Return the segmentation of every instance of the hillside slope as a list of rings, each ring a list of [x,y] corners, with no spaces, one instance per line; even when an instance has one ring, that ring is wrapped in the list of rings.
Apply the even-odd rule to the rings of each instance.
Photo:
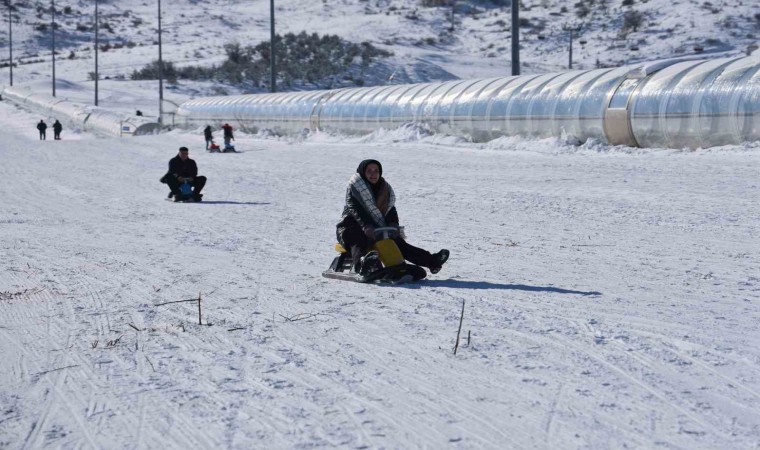
[[[521,58],[523,74],[567,69],[570,28],[574,28],[574,68],[610,66],[696,53],[730,55],[743,55],[757,48],[757,34],[760,30],[760,7],[756,2],[741,0],[710,1],[680,0],[592,0],[573,4],[557,0],[522,1],[521,18]],[[408,82],[510,75],[510,6],[506,0],[485,1],[467,0],[350,0],[330,1],[276,0],[276,32],[335,34],[354,43],[366,41],[393,53],[365,84]],[[269,0],[164,0],[162,7],[163,60],[179,65],[211,66],[225,59],[224,45],[234,42],[252,46],[269,39]],[[157,2],[130,0],[100,0],[100,78],[128,78],[133,71],[158,58]],[[94,69],[94,5],[84,0],[57,0],[56,5],[57,76],[78,82],[89,80]],[[50,1],[33,0],[14,4],[14,60],[20,65],[13,72],[17,82],[51,78],[51,20]],[[8,35],[4,32],[0,39],[3,67],[8,65]],[[235,86],[224,88],[234,93]]]

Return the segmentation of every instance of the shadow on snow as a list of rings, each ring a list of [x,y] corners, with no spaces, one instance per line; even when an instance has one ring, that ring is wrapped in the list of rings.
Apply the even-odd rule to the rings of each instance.
[[[270,202],[247,202],[225,201],[204,201],[198,202],[188,202],[188,203],[200,205],[206,204],[211,205],[225,204],[240,205],[270,205]]]
[[[441,287],[466,289],[495,290],[517,290],[535,292],[546,292],[562,294],[569,294],[587,296],[599,296],[603,293],[596,291],[582,291],[566,289],[549,286],[535,286],[516,284],[506,284],[494,283],[483,281],[473,281],[449,279],[447,280],[431,280],[425,279],[416,284],[406,284],[401,286],[411,288],[418,288],[423,286],[430,287]]]

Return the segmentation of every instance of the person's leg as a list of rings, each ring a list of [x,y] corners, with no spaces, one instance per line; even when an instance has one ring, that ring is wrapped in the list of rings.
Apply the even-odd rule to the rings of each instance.
[[[345,245],[346,249],[351,253],[352,263],[355,273],[359,271],[361,258],[365,255],[369,246],[369,241],[360,228],[350,227],[343,231],[341,242]]]
[[[193,194],[198,196],[205,185],[207,180],[205,176],[196,176],[192,184],[194,189],[193,190]]]
[[[431,272],[435,274],[439,272],[449,256],[449,252],[447,249],[443,249],[434,254],[432,254],[425,250],[413,246],[405,241],[401,238],[397,236],[394,240],[398,246],[404,258],[413,264],[429,268]]]
[[[165,177],[165,181],[167,185],[168,185],[172,193],[175,197],[176,198],[181,196],[181,192],[179,188],[180,184],[177,179],[173,176],[169,175]]]
[[[400,237],[396,237],[394,240],[399,248],[405,260],[409,261],[413,264],[425,267],[430,267],[433,262],[433,258],[430,252],[412,245],[408,243]]]

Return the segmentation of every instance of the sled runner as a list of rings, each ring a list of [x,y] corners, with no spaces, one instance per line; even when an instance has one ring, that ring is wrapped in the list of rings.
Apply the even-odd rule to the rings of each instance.
[[[365,283],[379,283],[398,284],[417,281],[426,277],[426,271],[421,267],[406,263],[398,247],[393,239],[399,232],[395,227],[382,227],[375,230],[376,241],[370,250],[376,251],[380,260],[381,268],[363,275],[352,271],[352,259],[350,253],[339,243],[335,244],[335,249],[340,254],[334,258],[329,269],[323,272],[323,277]]]

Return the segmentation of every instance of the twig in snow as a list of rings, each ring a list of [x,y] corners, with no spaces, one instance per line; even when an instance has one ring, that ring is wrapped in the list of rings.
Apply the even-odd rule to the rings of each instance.
[[[613,247],[617,245],[613,244],[574,244],[570,246],[589,247]]]
[[[134,329],[139,332],[139,331],[143,331],[141,329],[131,323],[127,324]]]
[[[470,345],[471,330],[468,330],[467,343],[468,348]]]
[[[295,315],[291,317],[287,317],[283,315],[279,315],[288,322],[292,322],[302,320],[313,318],[322,315],[323,315],[335,318],[332,315],[324,313],[301,313]]]
[[[146,354],[145,357],[147,361],[150,365],[153,371],[155,372],[155,369],[152,363],[148,358]]]
[[[199,296],[197,300],[198,302],[198,315],[199,325],[202,325],[201,316],[201,292],[199,292]]]
[[[72,365],[58,368],[45,371],[34,374],[34,375],[39,376],[53,372],[63,370],[69,368],[77,367],[80,365],[78,364],[74,365]]]
[[[247,328],[245,327],[235,327],[237,328],[233,328],[226,330],[228,331],[232,331],[243,330]]]
[[[167,302],[163,303],[156,304],[153,306],[159,306],[176,303],[185,302],[197,302],[198,300],[198,298],[192,298],[194,299],[189,299],[174,301]]]
[[[116,346],[114,345],[118,344],[123,335],[121,336],[120,336],[114,340],[107,341],[106,348],[110,348]]]
[[[462,306],[462,310],[461,312],[459,326],[457,334],[456,341],[454,349],[454,354],[455,356],[458,348],[460,337],[461,329],[463,318],[465,306],[465,301],[463,298]]]

